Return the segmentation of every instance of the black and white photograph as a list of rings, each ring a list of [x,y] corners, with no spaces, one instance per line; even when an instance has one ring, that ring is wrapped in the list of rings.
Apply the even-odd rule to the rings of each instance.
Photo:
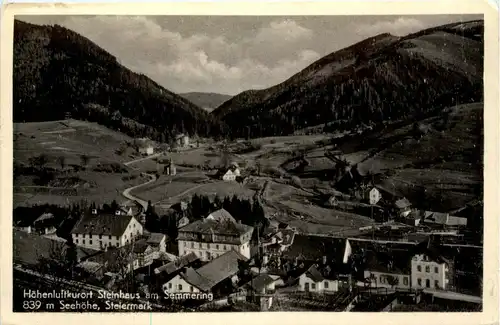
[[[12,308],[14,313],[50,313],[309,312],[483,312],[484,181],[484,124],[485,22],[483,14],[395,15],[315,15],[217,16],[165,15],[15,15],[13,32],[12,101],[13,136],[12,279]]]

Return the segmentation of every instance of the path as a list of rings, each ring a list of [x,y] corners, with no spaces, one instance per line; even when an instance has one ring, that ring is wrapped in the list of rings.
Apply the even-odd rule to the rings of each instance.
[[[163,155],[164,153],[162,152],[160,152],[158,153],[144,157],[140,158],[124,163],[125,166],[128,166],[135,163],[146,160],[156,158]]]
[[[147,174],[143,173],[141,174],[150,177],[150,180],[144,183],[125,189],[122,193],[123,196],[128,199],[134,201],[138,203],[143,207],[144,211],[146,211],[148,204],[148,202],[137,197],[131,194],[131,191],[140,187],[147,185],[156,181],[157,179],[155,175]]]

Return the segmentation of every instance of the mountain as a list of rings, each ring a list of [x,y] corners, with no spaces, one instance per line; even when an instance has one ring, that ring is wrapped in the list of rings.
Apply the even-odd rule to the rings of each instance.
[[[211,113],[225,123],[232,137],[254,137],[291,134],[298,130],[324,124],[327,130],[352,129],[364,125],[381,125],[392,121],[409,119],[430,114],[443,108],[459,104],[482,101],[483,91],[484,21],[480,20],[450,24],[428,29],[403,37],[398,37],[388,34],[381,34],[325,56],[282,83],[266,89],[245,91],[228,100]]]
[[[133,136],[148,136],[162,141],[178,132],[203,135],[217,134],[218,124],[207,112],[184,98],[169,91],[144,75],[135,73],[120,64],[116,58],[86,38],[70,30],[60,26],[39,26],[15,20],[14,37],[14,78],[13,82],[14,98],[14,122],[41,121],[62,119],[69,113],[73,118],[91,120],[119,130]]]
[[[184,93],[178,94],[200,107],[210,112],[231,98],[232,96],[228,95],[215,93],[194,92]]]

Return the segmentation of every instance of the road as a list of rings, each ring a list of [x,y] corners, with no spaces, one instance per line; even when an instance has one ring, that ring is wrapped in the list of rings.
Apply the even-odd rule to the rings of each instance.
[[[151,179],[150,180],[144,183],[125,189],[122,193],[123,196],[128,199],[134,201],[138,203],[143,207],[144,211],[146,211],[148,204],[148,202],[137,197],[131,194],[131,191],[154,182],[157,180],[156,176],[154,175],[143,173],[143,175],[147,176]]]
[[[165,154],[162,152],[160,152],[158,153],[144,157],[140,158],[124,163],[124,165],[128,166],[135,163],[142,161],[159,157]]]

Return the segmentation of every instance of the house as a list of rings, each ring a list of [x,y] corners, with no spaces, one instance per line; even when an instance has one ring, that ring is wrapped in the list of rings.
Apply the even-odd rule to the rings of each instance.
[[[146,243],[152,247],[154,249],[159,252],[166,252],[166,245],[167,237],[165,234],[159,233],[150,233],[149,237],[146,239]]]
[[[231,222],[236,223],[236,221],[232,215],[226,210],[222,208],[209,214],[206,218],[208,220],[213,220],[221,222]]]
[[[144,155],[152,155],[154,152],[154,148],[152,143],[147,139],[139,139],[138,143],[137,144],[137,150],[139,154]]]
[[[364,199],[370,203],[368,204],[375,205],[382,199],[382,195],[380,191],[375,187],[371,187],[364,191]]]
[[[396,288],[411,289],[411,271],[409,258],[405,254],[394,254],[383,256],[385,254],[376,253],[368,257],[367,265],[364,272],[365,283],[372,287],[381,288]]]
[[[217,173],[217,177],[223,180],[224,181],[234,181],[238,178],[242,176],[241,175],[240,169],[237,164],[233,163],[229,167],[221,168]]]
[[[281,278],[278,276],[267,274],[259,274],[251,279],[251,280],[245,283],[241,288],[247,292],[252,292],[260,294],[264,294],[273,293],[275,290],[276,282]]]
[[[411,212],[411,203],[406,198],[402,198],[395,201],[394,204],[395,211],[397,212],[398,216],[404,217],[408,216]]]
[[[422,216],[420,212],[417,210],[412,210],[412,211],[401,219],[401,222],[408,225],[412,226],[416,226],[420,225],[421,219],[422,221]]]
[[[429,239],[425,246],[419,245],[424,248],[421,249],[414,254],[411,260],[411,284],[413,288],[446,289],[452,284],[452,277],[453,263],[442,255],[437,247],[432,245]]]
[[[100,279],[104,277],[104,272],[105,268],[103,264],[96,262],[86,260],[80,263],[76,266],[76,268],[81,270],[87,277],[94,277],[98,279]]]
[[[186,268],[185,271],[177,275],[163,285],[163,291],[166,293],[179,293],[202,292],[211,292],[213,288],[226,280],[230,279],[231,284],[236,284],[238,280],[238,276],[237,275],[240,269],[239,265],[240,261],[247,261],[248,258],[235,251],[228,251],[198,269]]]
[[[155,249],[153,245],[149,244],[146,239],[142,239],[132,244],[132,250],[133,254],[132,256],[134,261],[133,265],[133,269],[135,270],[142,267],[147,266],[152,264],[155,258],[159,257],[159,251]]]
[[[189,253],[189,254],[181,256],[174,260],[164,265],[154,269],[154,274],[159,274],[163,273],[167,275],[173,274],[177,271],[183,268],[190,267],[199,262],[201,260],[193,253]]]
[[[325,205],[329,207],[336,207],[338,204],[338,199],[335,195],[331,195],[333,196],[330,196]]]
[[[250,226],[239,223],[235,223],[230,221],[219,221],[206,218],[206,219],[196,221],[183,227],[178,230],[178,241],[179,257],[194,252],[202,261],[209,261],[229,251],[235,250],[244,256],[250,259],[250,242],[254,228]]]
[[[298,291],[313,292],[317,292],[321,293],[326,292],[336,292],[339,288],[339,284],[338,280],[332,277],[327,278],[321,274],[316,265],[312,265],[304,269],[301,273],[298,279]]]
[[[43,234],[51,234],[56,232],[56,228],[57,222],[53,214],[51,213],[44,213],[41,215],[33,222],[32,229],[38,233]]]
[[[177,228],[181,228],[189,224],[190,220],[185,216],[180,217],[177,221]]]
[[[428,211],[425,211],[423,221],[425,224],[434,225],[438,225],[452,227],[463,227],[467,226],[467,218],[461,217],[452,216],[448,213],[444,213]]]
[[[180,147],[187,148],[189,145],[189,136],[184,134],[178,134],[175,138],[176,143],[178,147]]]
[[[143,227],[135,217],[130,215],[113,214],[99,213],[96,209],[92,209],[92,212],[84,215],[72,230],[71,235],[74,243],[78,246],[99,250],[103,250],[110,246],[119,247],[127,245],[143,234]]]
[[[164,170],[164,174],[172,176],[176,175],[176,167],[172,160],[170,159],[168,163],[168,164],[165,165]]]

